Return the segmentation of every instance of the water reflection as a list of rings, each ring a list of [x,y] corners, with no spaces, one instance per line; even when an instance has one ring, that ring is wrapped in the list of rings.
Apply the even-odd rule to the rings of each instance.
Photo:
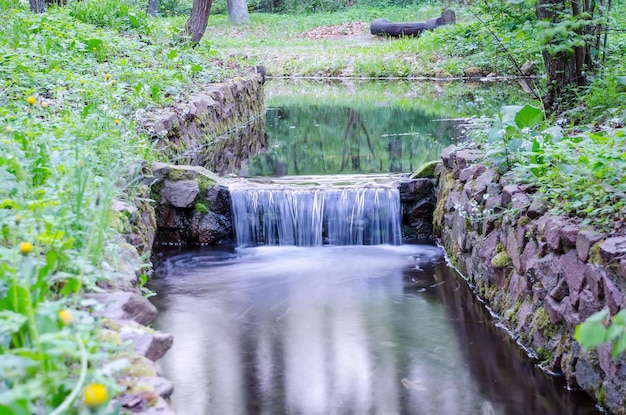
[[[441,252],[433,246],[406,246],[293,248],[289,247],[207,250],[164,258],[150,287],[160,293],[153,299],[160,312],[155,326],[174,335],[176,344],[161,362],[165,375],[175,382],[174,407],[181,414],[471,414],[597,414],[590,400],[576,393],[569,393],[535,368],[489,321],[489,316],[441,262]]]
[[[266,100],[267,104],[266,129],[269,140],[269,148],[255,157],[242,175],[255,176],[277,176],[288,175],[411,172],[426,162],[438,158],[441,150],[452,142],[459,134],[458,127],[465,118],[494,114],[501,102],[524,103],[529,102],[517,86],[503,83],[492,85],[481,84],[473,86],[463,83],[435,83],[431,82],[383,81],[329,83],[273,80],[266,85]]]

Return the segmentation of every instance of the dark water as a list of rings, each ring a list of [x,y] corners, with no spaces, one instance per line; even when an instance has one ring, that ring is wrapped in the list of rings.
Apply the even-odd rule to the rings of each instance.
[[[349,247],[278,247],[205,249],[174,255],[157,255],[156,276],[149,285],[160,294],[152,299],[160,312],[154,327],[175,335],[174,348],[160,361],[166,376],[176,384],[173,405],[180,414],[200,415],[287,414],[317,415],[334,414],[486,414],[598,414],[591,400],[582,393],[567,391],[559,380],[547,376],[493,323],[487,310],[470,295],[465,283],[444,264],[441,250],[427,245],[381,246]]]

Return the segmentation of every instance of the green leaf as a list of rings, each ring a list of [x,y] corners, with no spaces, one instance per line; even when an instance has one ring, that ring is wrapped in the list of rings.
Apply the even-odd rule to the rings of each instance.
[[[620,354],[626,351],[626,333],[623,332],[621,336],[614,342],[612,350],[612,356],[613,358],[617,358]]]
[[[626,85],[626,76],[617,76],[616,79],[617,83],[621,85]]]
[[[575,337],[583,348],[587,349],[595,347],[603,343],[607,340],[607,330],[602,323],[590,322],[588,320],[578,325],[575,331]]]
[[[169,60],[171,60],[177,57],[177,50],[175,49],[171,49],[167,56],[168,61]]]
[[[517,125],[515,120],[518,113],[523,107],[519,106],[504,106],[501,108],[502,124],[507,125],[515,126]]]
[[[544,114],[542,110],[538,108],[531,106],[527,104],[517,112],[514,118],[515,123],[520,129],[527,128],[532,128],[542,123],[544,119]]]

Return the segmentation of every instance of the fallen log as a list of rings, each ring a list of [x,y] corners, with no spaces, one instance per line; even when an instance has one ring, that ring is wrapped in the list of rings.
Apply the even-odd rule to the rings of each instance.
[[[370,28],[371,34],[378,35],[395,37],[408,36],[418,36],[425,30],[433,30],[440,26],[448,24],[454,24],[456,20],[454,10],[447,9],[442,12],[442,16],[438,18],[432,18],[422,22],[403,22],[395,23],[385,19],[376,19],[372,21]]]

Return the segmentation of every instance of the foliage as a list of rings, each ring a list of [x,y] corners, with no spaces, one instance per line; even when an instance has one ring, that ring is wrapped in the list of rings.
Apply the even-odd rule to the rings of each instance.
[[[575,336],[576,340],[586,349],[594,348],[604,343],[612,342],[612,348],[611,355],[616,358],[626,350],[626,310],[622,310],[609,319],[610,314],[607,307],[591,316],[585,321],[576,327]]]
[[[107,397],[120,392],[114,380],[101,364],[114,350],[96,337],[99,323],[88,311],[93,305],[80,299],[85,290],[99,290],[99,284],[110,284],[116,275],[115,247],[118,237],[111,205],[114,198],[133,201],[140,160],[155,160],[151,142],[137,132],[136,123],[146,107],[171,102],[173,95],[179,95],[199,84],[222,79],[229,74],[211,64],[212,54],[207,44],[194,50],[172,42],[179,30],[164,20],[146,21],[135,3],[114,1],[99,2],[86,0],[61,8],[51,7],[46,14],[31,14],[25,5],[13,2],[0,2],[0,18],[3,23],[3,35],[0,39],[0,307],[0,413],[88,414],[85,404],[104,405]],[[87,383],[104,386],[86,402],[82,401]]]
[[[616,226],[621,226],[621,220],[626,212],[626,146],[626,135],[622,129],[607,128],[598,131],[579,128],[568,131],[557,125],[551,126],[544,121],[543,111],[538,108],[527,106],[505,106],[497,117],[489,120],[490,130],[476,130],[478,140],[482,142],[492,163],[503,173],[509,172],[520,182],[525,182],[534,186],[550,204],[554,213],[580,218],[583,224],[592,225],[609,233]],[[626,118],[626,111],[621,120],[622,124]]]

